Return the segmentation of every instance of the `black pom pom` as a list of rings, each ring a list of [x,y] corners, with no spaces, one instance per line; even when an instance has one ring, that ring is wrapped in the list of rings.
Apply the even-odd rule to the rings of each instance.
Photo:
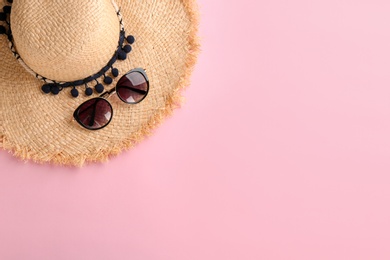
[[[87,96],[91,96],[93,93],[93,92],[92,88],[88,88],[90,87],[86,88],[85,93]]]
[[[124,52],[129,53],[132,51],[132,47],[129,45],[125,45],[123,48]]]
[[[59,87],[56,85],[51,85],[51,93],[55,95],[58,95],[60,91]]]
[[[5,34],[6,32],[6,28],[4,26],[0,26],[0,34]]]
[[[77,97],[79,96],[79,91],[75,88],[74,87],[71,91],[71,95],[76,98]]]
[[[121,50],[118,52],[118,59],[121,60],[126,60],[127,56],[127,53],[125,51]]]
[[[133,44],[135,41],[135,40],[134,36],[130,35],[129,36],[128,35],[126,39],[129,44]]]
[[[110,77],[106,76],[105,78],[104,76],[104,83],[107,84],[111,84],[113,81],[114,80]]]
[[[4,6],[3,9],[4,13],[9,13],[7,14],[11,13],[11,6]]]
[[[50,84],[46,84],[42,86],[42,91],[47,94],[51,92],[51,85]]]
[[[95,87],[96,92],[101,93],[104,91],[104,86],[103,85],[99,83],[99,85],[98,83]]]
[[[118,77],[119,73],[119,70],[117,68],[113,68],[111,72],[113,73],[111,74],[115,77]]]
[[[6,21],[7,16],[4,12],[0,12],[0,21]]]

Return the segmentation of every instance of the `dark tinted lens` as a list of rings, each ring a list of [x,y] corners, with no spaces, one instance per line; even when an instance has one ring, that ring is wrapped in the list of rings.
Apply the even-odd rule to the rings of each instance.
[[[146,96],[148,92],[148,84],[146,79],[142,73],[138,72],[130,72],[122,77],[119,81],[116,88],[117,93],[121,100],[125,102],[130,104],[134,104],[139,102],[143,100]]]
[[[110,121],[113,113],[112,108],[108,101],[104,99],[100,98],[96,98],[87,101],[80,106],[76,111],[74,115],[76,120],[83,126],[87,128],[92,130],[96,130],[102,128],[107,125]]]

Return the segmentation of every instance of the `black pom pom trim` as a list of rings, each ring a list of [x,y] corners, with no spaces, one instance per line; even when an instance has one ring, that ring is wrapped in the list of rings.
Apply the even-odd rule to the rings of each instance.
[[[133,44],[135,41],[135,40],[134,36],[130,35],[129,36],[128,35],[126,39],[129,44]]]
[[[109,85],[110,84],[114,81],[113,80],[111,77],[106,76],[105,78],[104,76],[104,83]]]
[[[42,91],[47,94],[49,94],[51,91],[51,84],[46,84],[42,86]]]
[[[104,90],[104,86],[103,85],[99,83],[99,85],[98,83],[95,87],[96,92],[98,93],[102,93]]]
[[[74,87],[71,91],[71,95],[76,98],[79,96],[79,91],[75,88]]]
[[[6,13],[2,12],[0,12],[0,21],[6,21],[7,16]]]
[[[60,88],[56,85],[51,85],[51,93],[54,95],[58,95],[60,91]]]
[[[4,6],[3,9],[4,13],[8,13],[7,14],[11,13],[11,6]]]
[[[93,92],[92,88],[88,88],[90,87],[86,88],[85,93],[87,96],[91,96],[93,93]]]
[[[6,28],[4,26],[0,26],[0,34],[6,34]]]
[[[126,60],[127,56],[127,53],[125,51],[121,50],[119,51],[118,52],[118,59],[121,60]]]
[[[111,72],[113,73],[111,74],[115,77],[118,77],[119,75],[119,70],[117,68],[113,68]]]
[[[130,53],[132,50],[132,49],[131,45],[125,45],[123,48],[123,49],[126,53]]]

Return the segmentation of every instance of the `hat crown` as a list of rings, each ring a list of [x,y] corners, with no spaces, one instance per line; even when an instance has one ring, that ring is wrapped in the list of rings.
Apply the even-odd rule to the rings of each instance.
[[[118,45],[119,33],[119,20],[112,2],[107,0],[72,1],[70,0],[19,0],[13,2],[11,17],[11,26],[15,47],[26,64],[35,72],[49,79],[57,81],[72,81],[84,78],[101,70],[107,63],[115,52]]]

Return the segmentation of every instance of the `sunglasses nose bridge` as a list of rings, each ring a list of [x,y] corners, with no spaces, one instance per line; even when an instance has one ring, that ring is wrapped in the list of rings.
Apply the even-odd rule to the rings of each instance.
[[[114,87],[114,90],[111,92],[109,94],[107,98],[109,98],[117,93],[116,92],[115,88]]]
[[[111,97],[112,95],[116,94],[116,87],[112,88],[112,89],[101,94],[99,97],[107,99]]]

